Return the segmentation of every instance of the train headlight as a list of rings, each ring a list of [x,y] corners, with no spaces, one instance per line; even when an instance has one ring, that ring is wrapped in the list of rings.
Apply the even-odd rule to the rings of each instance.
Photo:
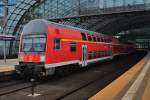
[[[40,61],[43,62],[45,61],[45,56],[40,56]]]
[[[24,61],[23,56],[20,56],[18,57],[19,61],[23,61],[23,59]]]

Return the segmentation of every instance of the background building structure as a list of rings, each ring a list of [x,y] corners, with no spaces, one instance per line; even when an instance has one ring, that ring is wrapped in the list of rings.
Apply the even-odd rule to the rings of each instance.
[[[59,19],[58,23],[69,25],[85,29],[89,29],[93,31],[102,32],[103,30],[104,34],[106,29],[108,31],[107,27],[103,29],[103,27],[101,29],[100,26],[105,26],[104,27],[109,25],[109,22],[111,22],[109,29],[114,23],[119,22],[118,25],[123,25],[122,23],[126,22],[128,23],[126,19],[129,17],[129,25],[123,27],[130,26],[126,28],[136,28],[138,27],[133,27],[136,23],[133,22],[138,20],[140,24],[147,21],[149,19],[147,19],[149,15],[147,15],[143,13],[144,18],[140,18],[141,15],[137,12],[144,11],[150,11],[150,0],[8,0],[7,7],[5,3],[5,9],[2,15],[5,14],[6,16],[6,9],[8,6],[8,14],[7,21],[5,25],[0,32],[1,34],[10,35],[16,36],[16,40],[12,42],[8,41],[7,44],[7,54],[11,55],[12,54],[17,54],[20,34],[22,30],[24,25],[31,20],[37,18],[43,18],[48,20],[55,21],[52,19]],[[119,29],[114,32],[112,31],[105,33],[108,33],[112,32],[112,36],[113,34],[118,32],[119,33],[122,31],[129,31],[131,30],[123,29]],[[117,19],[117,17],[111,18],[111,16],[116,14],[122,13],[124,15]],[[111,15],[110,16],[106,17],[102,15],[105,14]],[[139,15],[131,13],[136,11]],[[66,20],[60,20],[64,18],[69,18]],[[92,15],[99,15],[97,16],[88,17]],[[142,20],[146,17],[146,20],[142,21],[139,20]],[[141,27],[145,27],[144,25],[138,26]],[[1,3],[4,4],[5,0]],[[132,12],[128,14],[127,12]],[[126,15],[130,15],[126,17],[125,18]],[[75,16],[79,16],[80,17],[75,17]],[[86,16],[84,17],[81,16]]]

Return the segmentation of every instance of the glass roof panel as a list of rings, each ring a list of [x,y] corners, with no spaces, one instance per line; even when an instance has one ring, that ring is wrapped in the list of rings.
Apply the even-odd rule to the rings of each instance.
[[[114,4],[118,6],[122,6],[124,3],[127,5],[128,4],[132,4],[136,1],[137,5],[138,4],[144,3],[144,0],[125,0],[125,2],[124,1],[122,0],[45,0],[39,5],[35,5],[36,6],[30,9],[32,10],[29,10],[28,14],[25,14],[29,16],[30,17],[24,18],[25,20],[25,21],[21,23],[25,23],[32,19],[37,18],[46,18],[44,19],[56,18],[68,16],[76,16],[80,13],[78,12],[81,11],[81,14],[87,14],[98,13],[100,10],[97,9],[100,9],[105,7],[103,6],[112,7],[114,6]],[[24,15],[27,10],[28,12],[28,9],[38,1],[36,0],[21,0],[21,3],[18,3],[16,7],[19,7],[14,9],[15,12],[12,15],[11,14],[9,19],[14,21],[15,20],[19,20],[22,16],[20,15]],[[8,21],[8,24],[11,25],[12,21]],[[149,0],[145,0],[146,4]],[[80,10],[79,7],[79,3],[80,5]],[[30,16],[32,13],[32,17]],[[13,23],[18,23],[16,22],[15,22]],[[96,8],[97,10],[95,10]]]
[[[17,15],[16,14],[12,14],[12,17],[11,15],[9,19],[11,20],[15,19]]]
[[[24,3],[30,4],[31,1],[35,1],[34,2],[37,0],[24,0]]]
[[[26,4],[21,4],[19,7],[19,8],[23,8],[27,6]]]

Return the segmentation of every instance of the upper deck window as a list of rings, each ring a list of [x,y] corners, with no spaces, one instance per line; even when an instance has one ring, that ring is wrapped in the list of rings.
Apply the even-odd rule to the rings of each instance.
[[[87,40],[86,35],[85,33],[81,33],[82,37],[82,40]]]
[[[105,42],[108,43],[108,39],[106,37]]]
[[[92,38],[89,34],[88,36],[88,40],[91,41],[92,41]]]
[[[93,41],[97,42],[96,41],[96,37],[94,36],[93,36]]]
[[[113,42],[111,41],[113,40],[109,39],[109,43]]]
[[[104,42],[104,38],[101,38],[101,42]]]
[[[103,38],[103,42],[106,42],[106,38]]]
[[[99,37],[97,37],[98,42],[101,42],[101,38]]]

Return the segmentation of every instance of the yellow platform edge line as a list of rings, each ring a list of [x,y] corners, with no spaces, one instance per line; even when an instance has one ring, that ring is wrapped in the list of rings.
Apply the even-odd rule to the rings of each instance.
[[[7,72],[15,71],[15,70],[14,66],[0,66],[0,73]]]
[[[150,79],[149,79],[146,87],[143,94],[142,99],[143,100],[150,100]]]
[[[147,59],[149,54],[148,53],[145,57],[136,64],[129,70],[122,75],[118,78],[115,80],[110,84],[95,95],[89,98],[89,100],[113,100],[115,96],[117,96],[124,88],[124,87],[128,85],[129,83],[139,71],[143,68],[145,63],[146,63],[148,59]]]

